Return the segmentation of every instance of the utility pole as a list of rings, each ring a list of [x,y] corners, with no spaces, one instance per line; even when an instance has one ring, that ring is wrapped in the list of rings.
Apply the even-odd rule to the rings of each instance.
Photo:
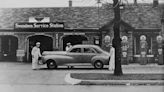
[[[120,13],[120,6],[119,2],[120,4],[119,0],[113,0],[114,14],[114,24],[113,28],[114,32],[114,38],[112,42],[113,44],[114,49],[115,47],[115,66],[114,75],[118,76],[123,75],[121,64],[121,45],[120,30],[120,20],[121,22]]]

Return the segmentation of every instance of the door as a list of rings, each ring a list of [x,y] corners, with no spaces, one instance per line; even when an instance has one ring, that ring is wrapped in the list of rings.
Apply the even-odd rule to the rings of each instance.
[[[53,49],[53,39],[51,37],[43,35],[33,35],[35,36],[31,36],[28,38],[28,42],[27,46],[28,44],[27,48],[28,46],[27,52],[28,50],[28,57],[27,57],[29,62],[33,61],[32,60],[32,56],[31,53],[32,49],[36,44],[36,42],[40,42],[41,43],[40,47],[41,53],[44,51],[52,51]]]
[[[2,36],[1,39],[1,45],[0,43],[1,49],[0,47],[1,51],[0,50],[1,53],[1,60],[8,61],[16,61],[16,52],[18,48],[18,39],[16,37],[12,36]]]
[[[93,57],[97,55],[96,51],[92,48],[83,48],[83,50],[82,59],[83,63],[91,63],[92,56]]]
[[[73,48],[73,49],[67,52],[67,55],[73,58],[73,61],[69,62],[72,63],[81,63],[82,62],[81,58],[82,54],[82,52],[81,48]]]

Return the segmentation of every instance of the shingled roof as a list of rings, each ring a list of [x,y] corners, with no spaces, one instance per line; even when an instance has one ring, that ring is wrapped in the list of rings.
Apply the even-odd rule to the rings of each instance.
[[[101,7],[99,11],[99,17],[98,14],[98,8],[96,7],[62,7],[56,8],[58,7],[53,7],[51,8],[0,8],[0,28],[14,28],[14,23],[19,22],[28,22],[29,17],[50,17],[50,21],[52,22],[56,22],[56,21],[60,22],[64,22],[66,28],[98,28],[99,23],[100,23],[100,27],[104,26],[104,25],[113,20],[114,16],[113,11],[112,9],[104,8],[106,7]],[[125,9],[121,11],[121,19],[130,25],[135,28],[160,28],[161,26],[161,11],[160,7],[154,8],[152,8],[152,5],[145,5],[141,7],[135,6],[125,7]]]

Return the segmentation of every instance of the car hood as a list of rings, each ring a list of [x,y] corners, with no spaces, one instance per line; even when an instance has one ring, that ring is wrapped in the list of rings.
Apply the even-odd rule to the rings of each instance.
[[[41,54],[44,55],[62,55],[66,54],[66,51],[45,51]]]

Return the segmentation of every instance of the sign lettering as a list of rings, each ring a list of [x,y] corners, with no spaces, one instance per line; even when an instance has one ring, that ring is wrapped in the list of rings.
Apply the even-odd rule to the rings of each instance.
[[[64,28],[64,24],[62,23],[15,23],[15,28]]]

